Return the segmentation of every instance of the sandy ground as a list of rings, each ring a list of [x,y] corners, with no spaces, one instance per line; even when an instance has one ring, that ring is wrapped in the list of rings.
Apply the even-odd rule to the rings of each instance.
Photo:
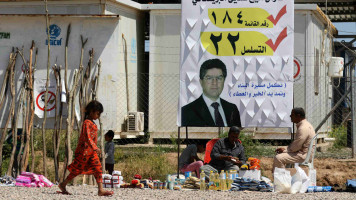
[[[54,186],[51,188],[30,188],[8,187],[0,187],[0,199],[12,200],[25,199],[61,199],[59,200],[68,199],[74,199],[78,200],[85,199],[148,199],[220,199],[291,199],[295,200],[302,199],[355,199],[356,193],[340,193],[336,192],[295,194],[285,194],[257,192],[244,191],[232,192],[209,191],[189,190],[174,191],[168,190],[120,189],[114,189],[114,195],[110,197],[101,197],[97,196],[97,188],[93,186],[70,186],[66,189],[74,195],[69,196],[57,194],[58,186]]]

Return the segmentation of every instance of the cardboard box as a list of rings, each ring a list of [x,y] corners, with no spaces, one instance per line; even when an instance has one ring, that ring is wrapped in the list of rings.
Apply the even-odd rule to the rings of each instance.
[[[239,170],[239,177],[245,178],[249,178],[259,180],[261,180],[261,171],[259,170]]]

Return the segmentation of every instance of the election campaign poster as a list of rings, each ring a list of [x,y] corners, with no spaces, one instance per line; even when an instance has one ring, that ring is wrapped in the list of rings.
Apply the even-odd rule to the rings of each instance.
[[[180,89],[178,118],[177,122],[179,126],[212,127],[228,127],[232,126],[247,127],[291,127],[292,123],[289,116],[293,106],[294,58],[294,0],[183,0],[182,4],[181,35]]]

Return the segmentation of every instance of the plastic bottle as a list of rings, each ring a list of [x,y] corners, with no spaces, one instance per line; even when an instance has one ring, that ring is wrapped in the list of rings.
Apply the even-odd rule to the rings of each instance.
[[[219,175],[217,171],[215,174],[214,172],[214,190],[220,190],[220,184]]]
[[[220,178],[220,190],[222,191],[226,191],[227,189],[226,178],[226,174],[223,169],[222,171],[221,169]]]
[[[231,169],[228,173],[227,186],[227,190],[230,190],[231,189],[231,185],[233,182],[234,177],[234,173]]]
[[[309,186],[307,190],[308,193],[313,192],[329,192],[333,189],[332,188],[331,186]]]
[[[206,190],[205,175],[204,170],[202,170],[202,172],[200,174],[200,190],[205,191]]]
[[[209,178],[209,185],[208,183],[209,187],[208,189],[210,190],[214,190],[215,175],[213,171],[210,171]]]

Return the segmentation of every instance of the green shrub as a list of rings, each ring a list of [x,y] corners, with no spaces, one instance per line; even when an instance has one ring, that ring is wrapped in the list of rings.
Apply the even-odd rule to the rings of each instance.
[[[334,127],[330,133],[330,137],[336,138],[335,139],[335,141],[333,145],[334,148],[339,149],[347,146],[347,127],[345,126],[336,126],[338,127]]]
[[[129,181],[133,178],[135,174],[140,174],[142,177],[147,178],[151,177],[154,179],[165,180],[166,175],[171,173],[175,173],[176,166],[171,164],[164,155],[163,152],[157,152],[157,148],[151,148],[151,151],[147,148],[129,148],[124,150],[117,148],[114,155],[115,157],[116,165],[118,165],[125,179],[125,181]]]
[[[50,129],[45,130],[46,150],[47,154],[46,152],[47,157],[54,158],[53,143],[53,136],[54,130]],[[35,129],[34,132],[34,147],[35,151],[42,151],[43,149],[43,144],[42,129]],[[59,161],[62,162],[64,161],[65,153],[65,140],[66,130],[61,130],[60,137],[60,146],[58,156],[59,154]],[[71,148],[74,154],[75,149],[76,149],[79,137],[78,131],[74,129],[71,135]]]
[[[3,150],[2,155],[2,165],[0,171],[0,176],[4,175],[7,171],[10,160],[11,153],[12,149],[12,144],[10,144],[5,141],[3,147],[2,152]]]

